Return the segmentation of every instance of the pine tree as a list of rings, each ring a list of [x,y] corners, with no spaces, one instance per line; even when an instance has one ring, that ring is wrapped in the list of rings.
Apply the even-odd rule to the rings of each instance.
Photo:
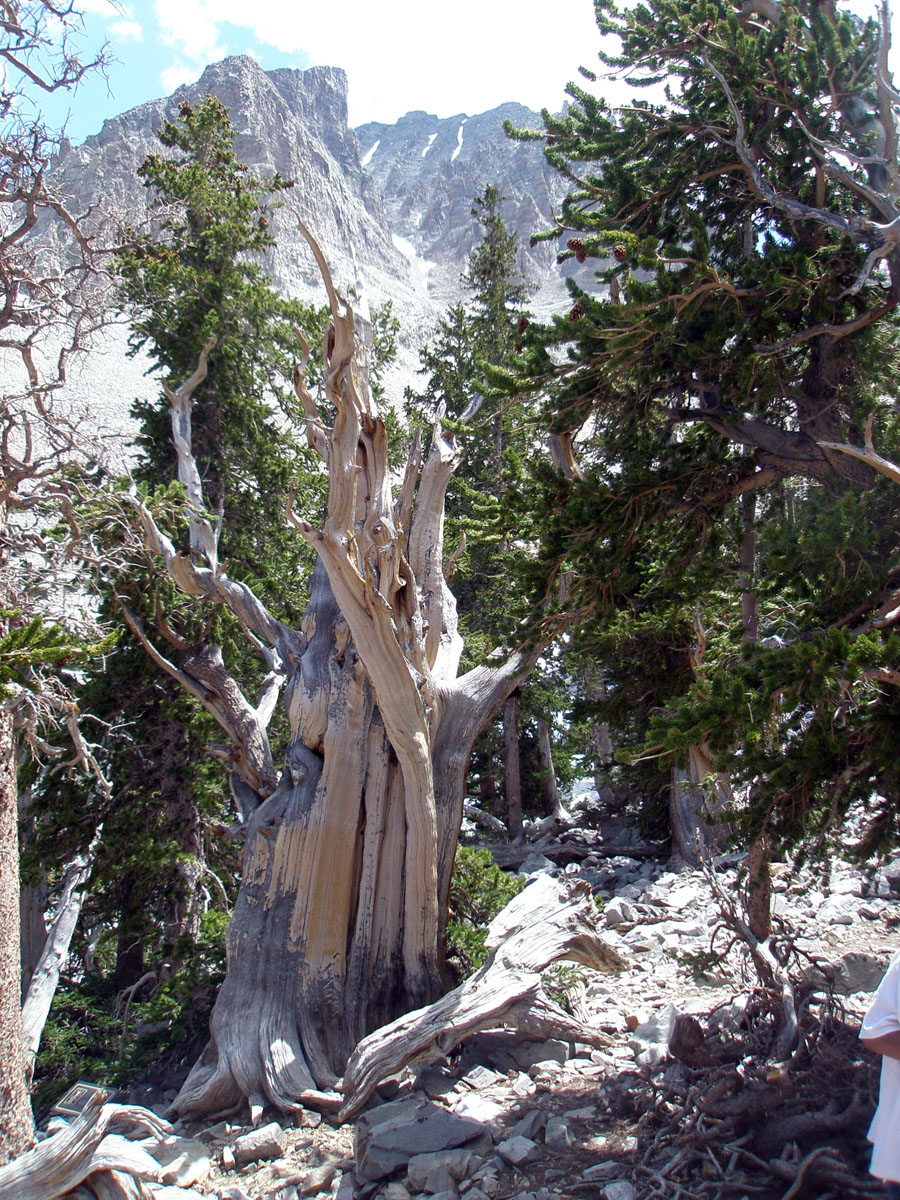
[[[660,794],[673,764],[685,766],[691,747],[708,746],[714,768],[753,786],[741,816],[751,834],[785,842],[834,834],[852,803],[867,806],[874,821],[861,851],[897,834],[896,774],[887,733],[896,718],[894,584],[897,545],[889,486],[864,465],[829,449],[827,443],[857,442],[870,415],[887,451],[896,446],[897,420],[883,404],[895,358],[900,255],[885,230],[896,217],[897,129],[885,72],[889,27],[801,0],[736,10],[713,1],[653,0],[622,13],[606,2],[597,6],[600,31],[621,38],[622,55],[601,60],[637,85],[671,80],[664,103],[641,99],[615,113],[586,86],[571,87],[573,103],[563,117],[543,116],[543,138],[547,155],[574,183],[552,236],[571,233],[562,257],[596,260],[598,288],[573,291],[569,312],[526,334],[524,386],[549,388],[555,430],[579,447],[582,477],[546,480],[546,533],[535,585],[575,567],[576,579],[569,599],[609,676],[608,715],[632,761],[654,773]]]
[[[474,665],[485,662],[498,645],[514,645],[527,610],[526,596],[516,591],[517,573],[535,535],[531,527],[528,497],[532,464],[544,451],[534,427],[533,407],[527,399],[511,399],[495,386],[514,365],[529,318],[525,307],[531,290],[519,266],[517,239],[504,222],[500,192],[489,184],[473,203],[472,215],[479,225],[482,237],[470,256],[462,281],[470,299],[451,306],[419,358],[426,385],[419,394],[407,389],[407,404],[414,418],[429,420],[441,410],[458,429],[464,457],[447,493],[448,540],[459,547],[454,586],[465,636],[467,661]],[[474,749],[473,768],[483,802],[491,808],[500,790],[508,807],[511,798],[510,832],[521,834],[522,803],[539,810],[544,801],[542,782],[548,766],[540,761],[538,725],[561,706],[558,685],[542,670],[531,676],[522,694],[517,692],[507,700],[502,719],[485,732]]]
[[[263,257],[272,244],[266,205],[290,185],[278,177],[258,178],[237,160],[227,110],[210,96],[196,107],[186,104],[159,136],[169,155],[151,154],[141,168],[157,227],[150,233],[133,233],[118,261],[122,307],[134,317],[132,346],[146,351],[164,382],[190,375],[204,346],[215,339],[216,349],[196,399],[192,442],[220,528],[220,545],[234,576],[257,588],[285,618],[299,620],[305,593],[296,583],[312,570],[312,554],[289,533],[283,507],[292,485],[311,496],[322,489],[322,475],[310,465],[311,450],[290,433],[285,411],[294,415],[291,379],[300,330],[312,342],[322,341],[323,314],[277,295],[263,272]],[[261,685],[267,671],[246,648],[236,621],[214,605],[186,606],[151,561],[130,555],[127,567],[108,582],[103,612],[119,624],[124,610],[132,627],[98,673],[88,673],[80,703],[101,724],[110,798],[73,780],[47,791],[27,849],[26,866],[31,872],[83,849],[102,825],[90,891],[84,906],[81,944],[101,973],[86,995],[112,1004],[115,992],[146,978],[152,988],[203,967],[200,936],[204,907],[227,908],[235,899],[240,849],[227,830],[240,808],[242,780],[233,772],[234,799],[223,795],[221,770],[208,751],[223,735],[202,705],[148,658],[147,647],[172,662],[203,691],[203,671],[215,670],[216,653],[236,656]],[[163,393],[157,402],[135,404],[140,456],[134,473],[145,495],[177,515],[185,503],[182,491],[163,482],[174,472],[174,452],[168,424],[169,401]],[[192,1027],[203,1028],[208,1009],[193,1001]],[[201,988],[208,1006],[214,994]]]

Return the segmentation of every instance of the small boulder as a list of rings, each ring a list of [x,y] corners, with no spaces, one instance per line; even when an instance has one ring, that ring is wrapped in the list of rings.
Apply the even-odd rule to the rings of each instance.
[[[237,1165],[242,1167],[250,1163],[283,1157],[287,1147],[287,1141],[283,1130],[277,1122],[272,1122],[267,1125],[251,1131],[243,1135],[236,1140],[233,1147],[234,1154]]]
[[[551,1116],[547,1122],[544,1137],[545,1144],[552,1149],[558,1151],[565,1151],[569,1149],[575,1140],[569,1123],[561,1116]]]
[[[546,1114],[539,1109],[532,1109],[507,1131],[507,1137],[522,1137],[532,1139],[536,1137],[547,1122]]]
[[[159,1179],[163,1184],[186,1188],[205,1180],[209,1174],[211,1166],[209,1148],[198,1140],[168,1136],[161,1138],[147,1148],[149,1152],[163,1168]]]
[[[471,1149],[463,1147],[443,1151],[414,1155],[407,1164],[407,1182],[412,1190],[418,1192],[425,1191],[429,1192],[445,1190],[466,1176],[472,1156]],[[441,1171],[449,1181],[441,1188],[428,1186],[437,1179]]]
[[[541,1151],[535,1142],[530,1139],[520,1135],[516,1135],[498,1143],[497,1152],[504,1161],[512,1166],[518,1167],[536,1160],[541,1157]]]
[[[431,1102],[417,1097],[412,1097],[379,1106],[364,1113],[357,1123],[355,1140],[356,1172],[358,1182],[365,1183],[388,1176],[409,1162],[414,1155],[455,1148],[475,1139],[485,1131],[480,1122],[439,1107]]]
[[[602,1190],[601,1194],[605,1200],[634,1200],[634,1189],[631,1183],[625,1180],[616,1180],[606,1185]]]

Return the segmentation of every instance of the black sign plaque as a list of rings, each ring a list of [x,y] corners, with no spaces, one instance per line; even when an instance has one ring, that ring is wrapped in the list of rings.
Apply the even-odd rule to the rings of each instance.
[[[51,1110],[51,1114],[66,1116],[79,1116],[83,1111],[92,1097],[100,1095],[105,1102],[112,1094],[111,1089],[80,1080],[64,1094]]]

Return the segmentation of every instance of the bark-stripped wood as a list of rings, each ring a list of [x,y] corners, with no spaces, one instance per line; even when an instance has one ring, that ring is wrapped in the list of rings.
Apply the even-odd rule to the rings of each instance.
[[[587,885],[581,882],[571,886],[543,875],[510,902],[489,929],[487,944],[493,951],[483,967],[456,989],[430,1006],[407,1014],[363,1040],[350,1059],[343,1081],[345,1100],[338,1119],[348,1120],[358,1113],[381,1080],[413,1062],[447,1055],[464,1037],[480,1030],[501,1025],[517,1029],[527,1037],[560,1037],[601,1047],[611,1042],[605,1034],[569,1015],[549,998],[543,990],[541,972],[552,963],[565,958],[605,972],[622,970],[627,963],[599,935],[600,922]]]
[[[92,871],[98,838],[96,837],[87,851],[77,854],[65,867],[58,897],[40,958],[32,974],[22,1006],[22,1034],[26,1060],[26,1069],[29,1079],[59,979],[60,972],[68,958],[69,948],[81,911],[85,887]]]
[[[84,1183],[92,1189],[91,1193],[103,1198],[149,1196],[133,1180],[160,1180],[160,1165],[139,1145],[114,1130],[160,1134],[171,1134],[171,1125],[142,1107],[103,1103],[101,1097],[93,1097],[81,1115],[66,1128],[48,1138],[0,1169],[0,1200],[55,1200],[68,1194]]]
[[[168,390],[179,477],[188,495],[191,529],[186,552],[180,552],[136,495],[132,497],[146,544],[182,591],[230,608],[270,668],[265,698],[252,705],[215,646],[182,647],[181,662],[170,661],[128,612],[125,617],[156,661],[202,702],[232,738],[233,787],[247,821],[242,885],[227,937],[228,969],[211,1021],[211,1041],[173,1105],[175,1112],[195,1114],[271,1104],[287,1112],[304,1105],[335,1109],[342,1101],[336,1087],[355,1044],[376,1028],[436,999],[442,992],[441,948],[469,760],[475,739],[535,663],[542,646],[457,677],[462,647],[443,557],[444,496],[460,455],[453,438],[435,428],[427,456],[417,438],[397,494],[392,489],[385,424],[373,405],[354,313],[335,287],[318,245],[301,225],[322,272],[333,314],[326,340],[323,411],[305,386],[303,365],[293,375],[309,438],[328,466],[329,492],[324,522],[315,528],[294,511],[294,497],[286,497],[288,518],[318,551],[308,607],[298,631],[277,620],[246,585],[231,580],[217,556],[216,533],[206,513],[200,475],[191,453],[191,398],[216,347],[208,347],[191,378]],[[289,722],[290,738],[278,778],[266,735],[273,704],[279,694]]]

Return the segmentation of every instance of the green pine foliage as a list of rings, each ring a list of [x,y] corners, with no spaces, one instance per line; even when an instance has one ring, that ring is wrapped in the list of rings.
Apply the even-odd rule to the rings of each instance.
[[[487,957],[485,942],[487,927],[493,919],[525,886],[525,879],[508,873],[495,865],[489,850],[458,846],[451,880],[446,945],[447,962],[459,983],[483,965]]]
[[[194,371],[201,350],[212,342],[206,377],[194,393],[192,443],[230,576],[247,582],[280,618],[298,623],[305,603],[304,580],[312,570],[312,554],[289,530],[283,509],[292,485],[310,513],[324,500],[325,475],[308,445],[292,386],[294,363],[300,356],[299,331],[314,348],[322,344],[326,315],[276,293],[262,267],[271,245],[271,203],[291,185],[278,177],[258,177],[237,160],[227,110],[211,96],[197,106],[187,105],[159,134],[164,152],[150,155],[139,172],[150,192],[153,231],[131,234],[117,261],[122,309],[132,318],[132,346],[146,352],[160,378],[175,388]],[[167,1012],[158,1018],[175,1038],[198,1001],[190,980],[204,993],[212,930],[220,939],[240,875],[240,844],[227,833],[235,815],[223,768],[209,752],[222,735],[212,718],[170,678],[156,669],[137,640],[127,633],[99,672],[87,672],[80,700],[112,791],[108,796],[76,778],[44,789],[28,830],[25,867],[34,875],[61,863],[103,827],[68,988],[61,988],[59,1005],[79,1005],[72,988],[117,993],[150,973],[159,1005],[166,996]],[[232,619],[210,605],[188,602],[150,560],[131,555],[127,565],[109,573],[103,613],[120,623],[120,598],[144,623],[148,636],[166,657],[177,662],[183,650],[208,638],[220,644],[229,669],[245,680],[250,696],[265,672]],[[167,397],[161,393],[157,402],[136,404],[139,458],[134,474],[147,501],[176,540],[186,529],[182,488],[170,481],[175,473]],[[379,325],[380,355],[390,357],[396,331],[388,311]],[[132,1063],[135,1024],[131,1023],[115,1056],[122,1064]]]
[[[896,372],[900,261],[868,257],[878,240],[869,224],[888,219],[876,121],[878,27],[845,9],[787,0],[776,19],[717,0],[652,0],[624,9],[598,0],[599,31],[619,38],[622,54],[599,59],[637,87],[666,80],[664,100],[637,91],[631,104],[614,111],[588,84],[570,87],[572,103],[561,117],[544,112],[545,154],[572,184],[551,238],[570,233],[561,257],[596,264],[596,287],[573,287],[570,307],[546,327],[528,326],[515,392],[545,390],[551,428],[577,441],[582,478],[542,473],[541,552],[528,566],[533,597],[569,610],[580,625],[579,645],[603,666],[608,689],[595,715],[612,722],[623,761],[649,797],[664,800],[672,764],[682,764],[691,745],[706,743],[737,786],[744,829],[822,850],[840,831],[850,808],[869,810],[869,832],[856,849],[864,855],[898,837],[897,777],[889,739],[898,706],[894,620],[874,619],[897,586],[898,536],[895,487],[855,461],[821,449],[820,442],[860,442],[873,413],[876,445],[890,459],[900,447],[900,430],[890,401]],[[752,579],[740,558],[754,536]]]
[[[21,609],[0,609],[0,699],[9,698],[19,688],[34,692],[40,690],[40,669],[49,667],[57,672],[71,662],[102,654],[111,649],[116,639],[115,633],[95,643],[87,643],[55,622],[47,623],[40,615],[26,616]]]

